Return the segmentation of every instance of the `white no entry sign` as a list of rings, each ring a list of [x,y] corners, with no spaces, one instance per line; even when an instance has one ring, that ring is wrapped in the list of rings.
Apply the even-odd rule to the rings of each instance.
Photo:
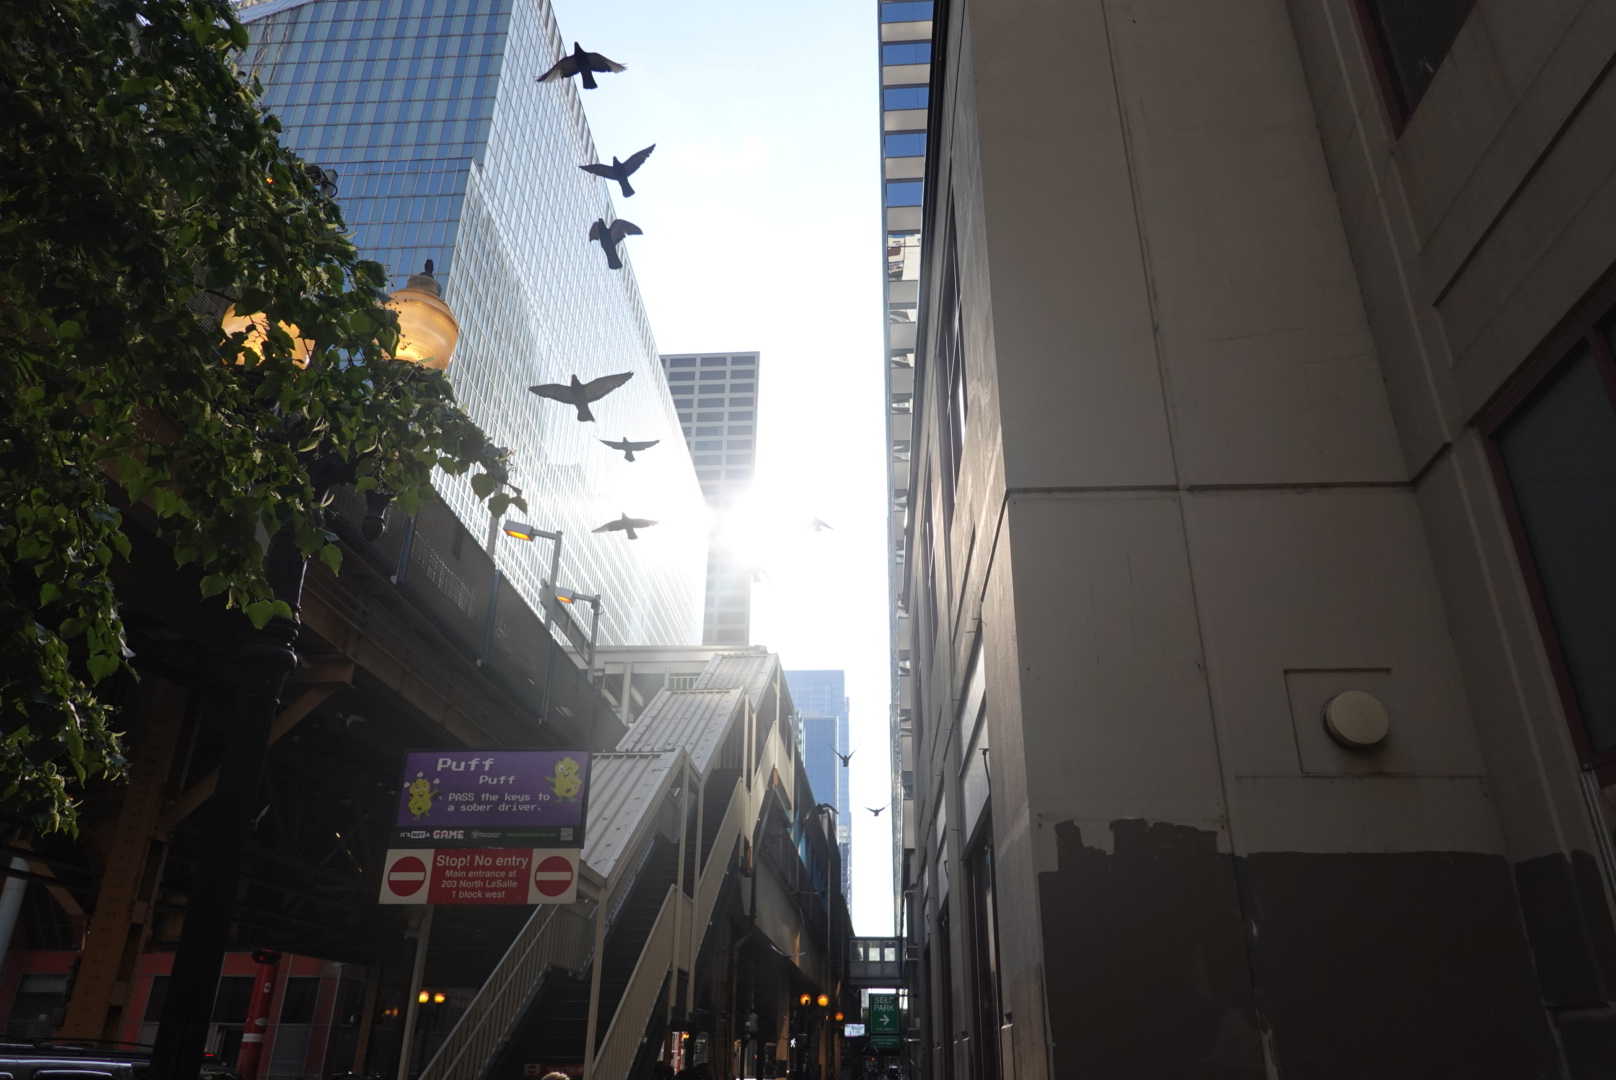
[[[381,903],[425,903],[428,879],[428,867],[432,854],[431,850],[389,850],[384,868]]]
[[[559,898],[575,894],[577,874],[575,862],[576,852],[543,852],[535,850],[532,880],[532,888],[540,897],[534,902],[571,902]]]
[[[576,901],[580,851],[576,849],[439,849],[389,849],[384,865],[379,901],[384,904],[499,904],[506,905],[572,903]]]

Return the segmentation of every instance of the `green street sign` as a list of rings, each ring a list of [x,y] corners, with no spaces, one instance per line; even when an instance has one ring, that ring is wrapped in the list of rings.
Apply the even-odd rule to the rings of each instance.
[[[900,1032],[900,1023],[898,995],[889,993],[882,994],[872,993],[869,997],[870,1024],[869,1030],[872,1037],[889,1036],[895,1041]]]

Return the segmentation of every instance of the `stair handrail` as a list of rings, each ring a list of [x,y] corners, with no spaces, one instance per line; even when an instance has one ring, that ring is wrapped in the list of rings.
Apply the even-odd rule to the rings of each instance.
[[[676,906],[685,900],[677,887],[670,885],[655,921],[617,1005],[611,1021],[594,1057],[590,1074],[585,1080],[625,1080],[639,1048],[658,995],[665,985],[665,978],[673,959],[675,919],[673,913]]]
[[[452,1030],[419,1075],[418,1080],[476,1080],[503,1043],[549,969],[558,968],[577,975],[590,963],[593,946],[593,919],[579,914],[571,905],[542,905],[533,913]]]

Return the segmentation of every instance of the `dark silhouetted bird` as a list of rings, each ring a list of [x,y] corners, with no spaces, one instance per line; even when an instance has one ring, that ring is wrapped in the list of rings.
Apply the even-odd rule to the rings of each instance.
[[[642,230],[631,222],[619,218],[608,227],[603,219],[598,219],[590,228],[589,239],[600,243],[605,252],[609,269],[620,270],[623,265],[617,253],[617,246],[627,235],[643,235]]]
[[[849,767],[850,759],[857,752],[858,746],[844,755],[836,749],[834,743],[831,744],[833,752],[840,760],[843,767]]]
[[[587,383],[581,383],[576,375],[571,376],[570,384],[544,384],[529,387],[530,392],[543,397],[573,405],[577,408],[577,419],[581,422],[591,421],[595,419],[588,406],[624,384],[633,377],[632,371],[600,377]]]
[[[873,807],[864,807],[876,817],[878,818],[882,812],[887,808],[885,807],[881,807],[877,808]]]
[[[572,53],[565,55],[552,67],[538,77],[536,81],[547,82],[556,81],[576,75],[581,75],[583,89],[594,89],[598,86],[593,76],[594,72],[619,73],[626,70],[625,66],[612,61],[601,54],[587,52],[575,41]]]
[[[828,530],[834,531],[834,527],[818,518],[814,518],[809,527],[816,532]]]
[[[625,198],[634,196],[635,192],[627,178],[637,171],[644,163],[655,149],[655,143],[633,154],[627,161],[620,161],[614,154],[611,165],[599,164],[588,164],[579,166],[584,171],[619,183],[622,194]]]
[[[624,453],[626,461],[631,462],[635,461],[635,452],[645,450],[658,444],[659,440],[639,441],[630,441],[625,436],[622,440],[614,441],[602,439],[598,440],[609,447]]]
[[[637,540],[636,530],[646,528],[658,524],[654,520],[638,518],[631,518],[624,512],[620,518],[609,522],[593,530],[596,533],[616,531],[625,531],[628,540]]]

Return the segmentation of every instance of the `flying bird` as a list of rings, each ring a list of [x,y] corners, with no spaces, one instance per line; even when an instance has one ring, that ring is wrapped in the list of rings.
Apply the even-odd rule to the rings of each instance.
[[[627,235],[643,235],[643,231],[636,225],[624,219],[617,219],[608,227],[603,219],[598,219],[590,228],[589,239],[600,243],[605,252],[609,269],[620,270],[623,265],[617,253],[617,247]]]
[[[850,759],[857,751],[857,747],[845,754],[843,754],[835,748],[835,744],[831,743],[832,751],[841,761],[842,767],[849,767]]]
[[[878,808],[874,807],[864,807],[877,818],[881,815],[880,814],[887,808],[883,806]]]
[[[635,461],[635,452],[644,450],[657,445],[660,440],[637,441],[630,441],[625,436],[622,440],[616,441],[600,439],[602,443],[613,449],[624,453],[626,461],[631,462]]]
[[[617,63],[598,53],[587,52],[575,41],[572,53],[565,55],[551,68],[537,77],[536,81],[551,82],[581,74],[583,89],[596,89],[597,84],[593,76],[594,72],[620,73],[626,70],[625,66]]]
[[[609,522],[593,530],[596,533],[615,531],[625,531],[628,540],[637,540],[636,530],[646,528],[658,524],[654,520],[638,518],[631,518],[624,512],[620,518]]]
[[[655,143],[633,154],[627,161],[620,161],[614,154],[611,165],[599,164],[587,164],[578,166],[583,170],[597,176],[619,183],[623,197],[631,197],[636,193],[627,178],[637,171],[644,163],[655,149]]]
[[[834,527],[820,519],[814,518],[809,527],[812,531],[819,532],[827,530],[834,531]]]
[[[587,383],[581,383],[575,374],[571,376],[570,384],[543,384],[529,387],[529,391],[539,396],[576,406],[579,422],[595,421],[594,416],[588,406],[624,384],[633,377],[632,371],[597,378]]]

